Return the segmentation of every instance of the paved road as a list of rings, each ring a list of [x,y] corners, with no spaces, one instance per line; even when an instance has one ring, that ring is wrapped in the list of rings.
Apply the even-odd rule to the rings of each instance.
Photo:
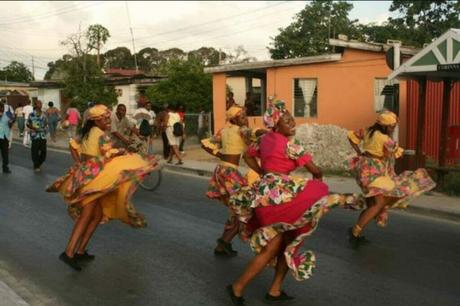
[[[35,174],[31,169],[30,152],[21,146],[15,145],[11,153],[11,175],[0,175],[0,188],[2,195],[0,202],[0,267],[8,270],[15,283],[8,284],[32,304],[93,305],[229,305],[224,287],[238,276],[252,256],[248,247],[237,240],[234,247],[241,252],[239,257],[229,260],[215,258],[212,254],[215,239],[219,235],[226,216],[224,208],[203,196],[206,186],[205,179],[167,172],[162,185],[154,194],[139,189],[134,198],[137,209],[147,216],[150,225],[145,229],[132,229],[118,222],[112,222],[99,228],[90,247],[91,252],[97,255],[96,261],[90,264],[80,273],[71,270],[57,259],[65,245],[72,227],[71,219],[67,216],[65,205],[57,195],[44,192],[44,188],[70,165],[70,156],[50,151],[43,173]],[[389,228],[382,230],[372,225],[367,232],[373,244],[356,253],[346,245],[346,229],[357,218],[357,212],[335,210],[323,219],[315,235],[307,242],[307,246],[315,251],[318,258],[318,267],[312,279],[298,283],[289,275],[284,288],[287,292],[298,297],[291,305],[460,305],[460,224],[403,213],[392,213]],[[248,288],[246,295],[247,305],[263,305],[263,298],[273,272],[267,269]],[[41,296],[32,299],[32,294]]]

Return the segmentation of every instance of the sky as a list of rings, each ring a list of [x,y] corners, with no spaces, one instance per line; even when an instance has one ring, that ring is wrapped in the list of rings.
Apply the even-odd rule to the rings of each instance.
[[[0,67],[7,66],[13,59],[22,62],[32,70],[32,57],[36,79],[42,79],[47,69],[47,63],[58,59],[67,52],[66,47],[59,44],[69,35],[85,29],[92,24],[101,24],[109,30],[111,36],[103,51],[123,45],[133,51],[130,30],[131,26],[135,38],[134,43],[137,52],[145,47],[154,47],[160,50],[176,47],[189,51],[205,46],[220,49],[225,52],[231,52],[241,45],[248,51],[249,55],[261,60],[269,59],[269,54],[266,48],[273,37],[277,35],[280,27],[285,27],[291,23],[295,15],[304,8],[307,1],[156,1],[149,2],[134,1],[0,1]],[[354,7],[350,14],[350,19],[358,19],[363,23],[375,22],[380,23],[386,20],[389,15],[388,10],[392,1],[348,1],[353,3]]]

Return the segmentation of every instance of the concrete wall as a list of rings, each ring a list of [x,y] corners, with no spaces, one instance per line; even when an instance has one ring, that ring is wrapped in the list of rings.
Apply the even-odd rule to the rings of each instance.
[[[33,92],[34,95],[31,95],[31,98],[35,97],[42,102],[44,110],[48,108],[48,102],[53,102],[55,107],[56,107],[61,110],[62,110],[61,99],[61,89],[38,88],[37,91]]]
[[[125,104],[127,108],[127,114],[131,115],[137,108],[136,96],[137,94],[137,85],[133,84],[129,84],[131,85],[117,85],[114,87],[116,91],[121,91],[121,95],[119,96],[118,97],[118,103],[116,104]]]
[[[292,110],[293,96],[293,78],[312,78],[317,79],[318,93],[317,101],[318,105],[318,113],[316,118],[296,118],[297,124],[307,123],[332,124],[348,129],[353,129],[370,126],[375,120],[376,116],[374,108],[374,78],[385,78],[392,72],[386,65],[384,53],[350,49],[346,49],[341,60],[337,62],[322,63],[296,66],[272,68],[267,69],[267,96],[273,96],[286,102],[288,110]],[[225,110],[225,73],[215,73],[213,77],[214,125],[215,131],[224,126],[225,120],[224,114]],[[400,82],[400,143],[405,144],[406,114],[406,82]],[[249,117],[251,127],[263,127],[262,117]]]

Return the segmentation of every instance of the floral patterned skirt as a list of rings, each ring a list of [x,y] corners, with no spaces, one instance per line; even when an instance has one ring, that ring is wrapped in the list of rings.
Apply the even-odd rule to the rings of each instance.
[[[220,162],[216,167],[212,176],[209,182],[208,189],[206,194],[208,198],[213,199],[217,199],[221,200],[230,196],[241,189],[243,187],[248,185],[247,179],[239,172],[237,166],[230,163]]]
[[[47,189],[48,192],[58,192],[61,194],[68,205],[68,211],[71,217],[75,219],[79,217],[82,207],[97,201],[102,205],[103,211],[103,221],[108,222],[109,220],[116,219],[135,227],[145,227],[146,223],[145,218],[136,212],[133,205],[130,200],[135,190],[146,174],[153,171],[157,166],[157,161],[153,158],[145,159],[137,154],[127,154],[107,160],[100,158],[93,158],[71,167],[67,174],[59,178],[51,185]]]
[[[361,157],[354,157],[348,160],[348,166],[355,175],[358,184],[361,188],[365,197],[373,197],[377,195],[383,195],[387,197],[391,197],[399,199],[390,208],[406,208],[411,200],[417,196],[434,188],[436,185],[429,175],[426,170],[421,168],[414,171],[405,171],[397,176],[394,170],[394,160],[385,160],[363,156]]]
[[[258,253],[273,239],[278,235],[283,234],[288,235],[291,241],[284,250],[284,254],[287,264],[296,280],[305,280],[311,277],[313,269],[316,264],[316,257],[312,251],[302,251],[301,247],[305,239],[313,233],[323,215],[332,208],[337,207],[356,209],[362,209],[365,205],[365,199],[356,195],[328,195],[328,186],[319,180],[307,180],[280,174],[268,173],[261,178],[252,188],[246,187],[232,196],[229,202],[239,218],[245,225],[241,234],[243,239],[249,239],[252,250]],[[271,264],[276,265],[276,258]]]

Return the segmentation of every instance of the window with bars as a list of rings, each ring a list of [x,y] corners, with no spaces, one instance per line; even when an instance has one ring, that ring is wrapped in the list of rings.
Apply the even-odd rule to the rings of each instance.
[[[293,94],[293,112],[294,117],[298,117],[311,118],[317,117],[317,99],[318,95],[317,84],[317,79],[298,79],[294,79]]]
[[[385,78],[375,78],[374,81],[374,108],[375,112],[380,112],[386,109],[391,109],[393,104],[394,96],[393,98],[394,92],[394,87],[395,83],[393,80],[389,81]]]

